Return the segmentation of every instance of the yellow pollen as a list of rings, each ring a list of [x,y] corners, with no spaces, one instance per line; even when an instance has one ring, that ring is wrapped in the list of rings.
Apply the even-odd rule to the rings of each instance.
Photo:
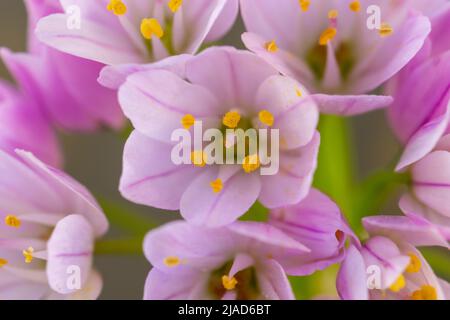
[[[2,267],[6,265],[7,263],[8,265],[8,260],[0,258],[0,267]]]
[[[223,187],[223,183],[221,179],[219,178],[215,180],[211,182],[210,181],[210,185],[214,193],[220,193]]]
[[[328,13],[328,18],[331,19],[336,19],[338,16],[338,11],[335,9],[331,10]]]
[[[188,130],[193,126],[195,122],[195,118],[194,116],[190,114],[187,114],[182,118],[181,122],[182,126],[187,130]]]
[[[404,288],[406,284],[406,281],[403,275],[400,275],[397,279],[389,288],[391,291],[396,292],[397,292]]]
[[[309,7],[311,3],[311,1],[309,0],[299,0],[300,8],[301,6],[302,11],[308,11]]]
[[[227,127],[233,129],[237,127],[241,118],[240,114],[238,112],[234,111],[229,111],[231,112],[227,112],[223,118],[223,124]]]
[[[23,250],[23,255],[25,259],[25,263],[30,264],[32,262],[33,258],[34,249],[31,247],[27,248],[29,249]]]
[[[380,26],[379,32],[380,36],[385,37],[390,36],[394,31],[392,27],[387,23],[382,23],[381,28]]]
[[[164,259],[164,263],[166,266],[171,268],[174,267],[178,266],[181,262],[179,258],[175,256],[169,256]]]
[[[415,300],[437,300],[437,293],[436,289],[432,286],[428,285],[425,285],[420,288],[420,289],[413,292],[411,296],[412,299]]]
[[[416,273],[420,271],[421,267],[421,262],[419,258],[414,254],[411,253],[409,254],[410,258],[410,262],[406,269],[406,272],[411,273]]]
[[[178,11],[182,4],[183,0],[170,0],[168,4],[169,9],[174,13]]]
[[[153,18],[147,18],[142,20],[141,24],[140,29],[142,35],[145,39],[150,40],[154,34],[158,39],[159,38],[163,37],[164,33],[163,29],[162,28],[157,19]]]
[[[5,224],[10,227],[19,228],[21,225],[21,221],[17,216],[11,215],[9,215],[5,217]]]
[[[322,33],[319,40],[319,44],[325,46],[323,45],[327,45],[329,41],[333,40],[337,33],[337,29],[332,27],[329,27]]]
[[[303,95],[301,90],[300,89],[296,89],[296,93],[298,97],[302,97],[302,95]]]
[[[265,45],[265,49],[269,52],[274,53],[278,51],[278,47],[275,41],[273,40],[274,41],[267,42]]]
[[[273,125],[274,121],[274,116],[270,112],[266,110],[263,110],[259,112],[259,119],[261,122],[262,123],[270,127]]]
[[[125,4],[120,0],[111,0],[108,5],[107,8],[107,10],[111,11],[116,15],[118,16],[123,15],[127,12],[127,8]]]
[[[359,1],[355,1],[351,2],[349,6],[350,10],[355,11],[353,12],[357,12],[361,10],[361,5]]]
[[[238,282],[235,277],[230,277],[226,275],[225,275],[223,276],[222,277],[222,281],[223,287],[227,290],[231,290],[235,289],[235,288],[238,283]]]
[[[244,158],[244,160],[242,166],[244,170],[246,173],[250,173],[256,170],[260,167],[260,163],[258,155],[254,154],[255,155],[250,155]]]
[[[191,163],[198,167],[204,167],[206,164],[206,153],[200,150],[196,150],[198,151],[193,151],[191,154]]]

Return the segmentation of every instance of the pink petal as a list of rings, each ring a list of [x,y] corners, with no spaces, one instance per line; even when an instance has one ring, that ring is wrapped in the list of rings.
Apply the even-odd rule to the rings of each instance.
[[[336,285],[340,298],[344,300],[368,300],[368,292],[367,283],[366,266],[363,258],[361,254],[355,246],[351,245],[347,251],[346,257],[342,263],[339,272],[338,272]]]
[[[315,94],[311,96],[318,106],[321,112],[327,114],[331,114],[345,116],[350,116],[357,115],[379,109],[388,107],[393,101],[392,97],[387,96],[367,95],[348,96],[342,95],[335,95]]]

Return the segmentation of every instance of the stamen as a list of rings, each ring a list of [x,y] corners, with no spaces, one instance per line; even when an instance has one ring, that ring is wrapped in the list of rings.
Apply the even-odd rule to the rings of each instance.
[[[267,42],[265,45],[265,49],[269,52],[274,53],[278,51],[278,47],[275,41],[273,40],[274,41]]]
[[[415,300],[437,300],[437,293],[436,289],[432,286],[428,285],[425,285],[420,288],[420,289],[413,292],[411,296],[412,299]]]
[[[361,5],[359,1],[355,1],[351,2],[349,6],[350,10],[355,11],[353,12],[357,12],[361,10]]]
[[[309,8],[311,1],[309,0],[299,0],[300,8],[301,6],[302,11],[306,11],[305,12],[309,10]]]
[[[406,283],[405,279],[403,275],[400,275],[397,279],[389,288],[390,290],[394,292],[398,292],[399,291],[405,287]]]
[[[21,225],[21,221],[17,216],[11,215],[7,215],[4,220],[6,225],[10,227],[19,228]]]
[[[339,230],[338,230],[335,232],[335,236],[339,243],[343,241],[345,238],[345,233],[343,231]]]
[[[174,13],[178,11],[182,4],[183,0],[170,0],[168,4],[169,9]]]
[[[8,260],[0,258],[0,268],[6,265],[7,263],[8,265]]]
[[[164,33],[164,32],[162,28],[157,19],[153,18],[145,18],[147,19],[142,19],[140,30],[142,35],[145,39],[150,40],[154,34],[157,38],[159,38],[163,37]]]
[[[164,263],[166,266],[171,268],[174,267],[178,266],[181,262],[179,258],[175,256],[169,256],[164,259]]]
[[[259,120],[264,124],[270,127],[273,125],[274,121],[274,116],[270,112],[266,110],[263,110],[259,112]]]
[[[222,277],[222,281],[223,287],[227,290],[231,290],[235,289],[235,288],[238,283],[238,282],[235,277],[230,277],[226,275],[225,275],[223,276]]]
[[[191,154],[191,163],[198,167],[204,167],[206,164],[206,158],[207,160],[206,154],[205,152],[201,150],[196,150],[198,151],[193,151]]]
[[[329,41],[333,40],[337,33],[337,29],[332,27],[329,27],[322,33],[319,40],[319,44],[325,46],[323,45],[327,45]]]
[[[260,163],[258,155],[254,154],[255,155],[250,155],[244,158],[244,160],[242,166],[244,170],[246,173],[250,173],[256,170],[260,167]]]
[[[187,114],[182,118],[181,122],[182,126],[187,130],[188,130],[193,126],[195,122],[195,118],[194,116],[190,114]]]
[[[23,255],[25,259],[25,263],[29,264],[31,263],[33,259],[33,255],[34,251],[33,247],[29,247],[28,249],[24,250],[23,251]]]
[[[406,269],[406,272],[411,273],[416,273],[420,271],[421,267],[421,262],[420,260],[415,254],[411,253],[409,254],[410,258],[410,262]]]
[[[328,18],[331,19],[336,19],[338,16],[338,10],[334,9],[332,11],[331,9],[328,13]]]
[[[240,114],[238,112],[234,111],[229,111],[231,112],[226,113],[224,117],[223,118],[223,124],[227,127],[233,129],[237,127],[241,118]]]
[[[120,0],[111,0],[108,5],[107,8],[107,10],[111,11],[116,15],[118,16],[123,15],[127,12],[127,8],[125,4]]]
[[[214,193],[220,193],[223,188],[223,183],[221,179],[219,178],[215,180],[211,182],[210,181],[210,185]]]
[[[303,95],[301,90],[297,88],[296,91],[296,93],[298,97],[302,97]]]
[[[380,36],[385,37],[390,36],[394,31],[392,27],[387,23],[382,23],[381,28],[380,26],[379,32]]]

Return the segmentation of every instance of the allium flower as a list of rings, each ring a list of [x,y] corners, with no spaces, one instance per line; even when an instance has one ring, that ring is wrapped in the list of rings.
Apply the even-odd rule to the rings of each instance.
[[[393,76],[411,60],[421,48],[430,30],[430,24],[428,18],[413,10],[420,1],[357,0],[318,0],[314,1],[304,0],[297,1],[285,0],[276,1],[268,0],[241,0],[241,11],[248,33],[243,34],[243,40],[248,49],[262,57],[282,72],[302,82],[313,93],[326,93],[315,96],[322,112],[350,115],[364,112],[389,105],[393,101],[389,97],[361,95],[375,89]],[[380,9],[381,19],[379,26],[374,25],[374,17],[366,13],[367,7],[376,5]],[[446,1],[440,0],[425,2],[428,9],[435,9]],[[373,24],[373,28],[369,29],[369,24]],[[337,99],[333,95],[342,95]]]
[[[34,101],[5,82],[0,82],[0,149],[16,156],[14,151],[16,148],[29,150],[48,163],[54,166],[61,166],[61,156],[57,140],[51,128],[41,113]]]
[[[101,277],[92,269],[94,239],[104,234],[109,226],[103,213],[87,190],[68,176],[44,164],[28,152],[17,151],[18,159],[0,150],[0,219],[0,299],[94,299],[99,295],[102,285]]]
[[[320,136],[315,131],[318,119],[318,110],[303,86],[291,79],[281,75],[257,56],[245,51],[239,51],[232,48],[212,48],[187,61],[185,78],[170,72],[161,70],[136,73],[128,77],[126,83],[120,88],[119,99],[124,112],[136,129],[130,137],[125,147],[123,172],[120,184],[120,190],[123,196],[134,202],[169,210],[180,210],[183,217],[192,223],[214,227],[231,223],[247,211],[258,198],[264,206],[271,208],[297,203],[308,194],[315,169]],[[272,164],[279,167],[278,173],[271,175],[260,175],[260,170],[264,169],[260,149],[252,151],[248,147],[241,156],[243,161],[236,164],[212,164],[201,142],[197,146],[195,127],[195,122],[201,122],[204,129],[215,129],[223,138],[225,149],[234,149],[234,143],[230,142],[228,132],[237,129],[267,129],[268,133],[279,132],[279,159],[272,159]],[[175,164],[171,154],[176,144],[171,139],[172,133],[183,128],[188,135],[194,137],[189,144],[188,164]],[[275,146],[276,141],[269,139],[268,144]]]
[[[68,130],[93,130],[103,126],[118,128],[123,124],[123,116],[118,105],[115,92],[100,85],[97,81],[98,75],[104,65],[99,63],[72,56],[53,49],[39,42],[34,35],[34,31],[37,21],[42,17],[55,13],[62,12],[62,8],[57,1],[41,0],[26,0],[29,21],[28,44],[29,53],[13,53],[7,49],[2,49],[1,55],[5,63],[16,80],[42,110],[48,120],[58,126]]]
[[[340,297],[347,300],[380,299],[433,300],[450,298],[449,284],[442,280],[438,279],[423,256],[414,246],[427,245],[437,245],[449,248],[440,231],[432,225],[424,221],[406,217],[386,216],[364,218],[363,224],[371,236],[361,247],[352,245],[349,248],[338,275],[337,282],[337,287]]]
[[[281,299],[295,299],[283,267],[298,255],[309,251],[301,244],[270,225],[252,222],[237,222],[229,226],[216,229],[204,228],[190,225],[185,222],[173,222],[156,230],[151,231],[146,237],[144,244],[145,255],[153,267],[148,276],[145,286],[144,299],[172,299],[176,300],[185,299],[221,299],[225,300],[236,299],[241,300],[268,299],[272,300]]]
[[[203,43],[218,40],[231,28],[238,14],[238,0],[99,0],[60,0],[63,7],[68,8],[73,5],[80,7],[82,17],[81,28],[67,29],[67,16],[63,14],[55,14],[42,19],[39,23],[37,29],[37,35],[45,43],[62,51],[81,57],[109,65],[126,64],[133,63],[137,64],[154,62],[170,56],[185,53],[191,54],[196,53]]]
[[[440,139],[434,150],[417,162],[410,166],[411,182],[410,190],[400,199],[400,206],[405,214],[412,216],[418,215],[443,228],[447,235],[447,239],[450,239],[450,135],[447,135]]]
[[[393,79],[389,83],[388,92],[394,96],[395,101],[389,110],[389,118],[393,129],[400,141],[407,146],[397,167],[398,171],[403,169],[427,155],[433,149],[444,134],[449,132],[450,104],[450,39],[448,31],[450,24],[450,8],[448,4],[444,10],[432,17],[432,31],[427,39],[427,43],[413,61]]]
[[[345,253],[345,245],[347,238],[351,237],[354,241],[358,242],[357,238],[349,227],[336,204],[325,195],[314,189],[312,189],[306,198],[299,203],[295,205],[272,210],[270,214],[270,224],[285,232],[288,235],[307,246],[312,252],[300,255],[293,260],[296,264],[292,266],[291,274],[300,275],[307,275],[341,261],[344,257]]]

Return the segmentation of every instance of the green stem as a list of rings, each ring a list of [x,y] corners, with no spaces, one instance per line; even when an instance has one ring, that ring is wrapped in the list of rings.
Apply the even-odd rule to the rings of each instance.
[[[142,247],[143,239],[144,238],[139,237],[135,238],[128,238],[109,240],[97,241],[95,248],[95,254],[100,255],[141,255],[143,251]]]

